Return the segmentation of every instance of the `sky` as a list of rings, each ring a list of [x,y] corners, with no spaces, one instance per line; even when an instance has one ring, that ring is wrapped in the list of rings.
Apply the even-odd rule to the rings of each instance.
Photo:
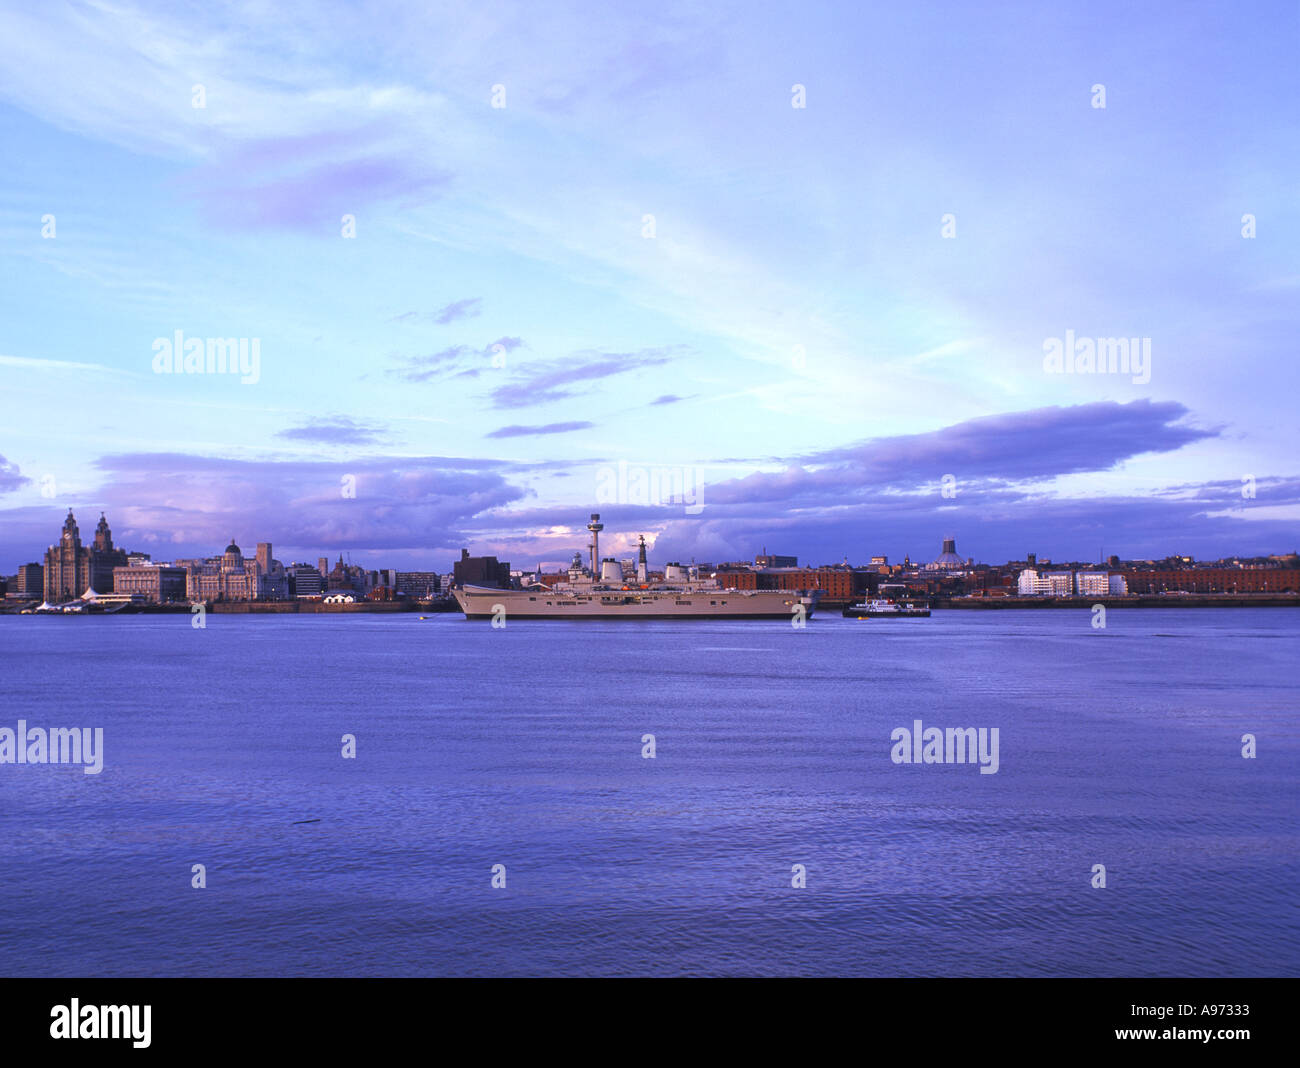
[[[764,549],[811,563],[937,557],[944,536],[976,560],[1253,555],[1294,551],[1300,517],[1296,367],[1300,308],[1300,3],[493,3],[16,3],[0,2],[0,574],[41,557],[72,508],[87,541],[102,510],[119,546],[167,561],[270,540],[284,562],[342,555],[369,566],[447,571],[463,546],[525,568],[565,561],[586,544],[589,513],[602,513],[604,548],[627,557],[644,533],[653,560],[743,561]],[[192,340],[242,339],[247,362],[238,374],[182,358]]]

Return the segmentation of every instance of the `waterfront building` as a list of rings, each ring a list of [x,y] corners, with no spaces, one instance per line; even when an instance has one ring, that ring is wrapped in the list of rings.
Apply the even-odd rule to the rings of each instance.
[[[325,591],[325,578],[317,567],[304,563],[292,563],[285,569],[288,585],[288,594],[291,599],[310,599],[322,597]]]
[[[191,601],[256,600],[257,588],[256,561],[246,563],[238,546],[233,538],[220,558],[210,558],[188,569],[188,595]]]
[[[22,565],[18,568],[15,578],[15,584],[12,592],[31,597],[44,597],[44,568],[42,564],[34,562]]]
[[[1102,571],[1076,572],[1076,588],[1079,595],[1084,596],[1115,596],[1127,593],[1127,586],[1123,574],[1114,574]]]
[[[1300,592],[1300,568],[1255,568],[1189,567],[1173,569],[1127,570],[1122,573],[1129,590],[1135,593],[1186,592],[1191,593],[1259,593]]]
[[[258,583],[257,597],[261,600],[290,600],[290,593],[287,573],[281,563],[273,557],[271,542],[258,542],[255,560]]]
[[[762,553],[757,555],[754,562],[756,567],[792,568],[797,567],[797,556],[773,555],[767,554],[764,546]]]
[[[79,597],[90,588],[99,593],[111,592],[113,588],[113,568],[128,564],[127,555],[114,547],[110,528],[102,512],[91,546],[82,545],[77,524],[71,508],[62,529],[59,542],[46,550],[44,565],[44,599],[50,603],[66,602]]]
[[[439,594],[441,587],[440,577],[437,573],[424,571],[416,572],[406,572],[398,571],[396,575],[396,588],[397,592],[412,599],[423,600],[431,599]]]
[[[149,563],[144,565],[119,567],[113,568],[113,592],[137,600],[156,604],[184,602],[188,592],[188,570],[181,566]]]
[[[111,530],[102,512],[90,550],[90,587],[100,594],[114,591],[113,580],[114,568],[129,565],[127,553],[114,547]]]
[[[328,572],[326,586],[329,591],[339,590],[354,592],[359,596],[363,595],[376,584],[377,573],[368,571],[360,566],[345,563],[341,555],[333,569]]]
[[[873,590],[873,583],[879,579],[877,573],[840,566],[830,567],[757,568],[749,567],[734,570],[723,568],[713,574],[721,588],[741,590],[782,590],[794,593],[815,590],[821,591],[821,603],[846,603]]]
[[[1022,596],[1071,596],[1074,591],[1074,573],[1069,571],[1046,572],[1033,568],[1025,568],[1020,574],[1018,581],[1018,593]]]
[[[471,557],[466,549],[462,549],[462,557],[453,563],[454,586],[469,585],[510,588],[510,567],[508,562],[499,562],[495,556]]]
[[[188,596],[194,601],[239,600],[282,600],[290,598],[288,576],[281,564],[273,558],[271,542],[258,543],[257,556],[251,560],[245,558],[233,538],[221,556],[197,561],[186,561],[188,576]]]
[[[63,526],[58,544],[47,549],[44,565],[44,600],[51,604],[73,600],[81,595],[89,586],[89,552],[81,543],[79,529],[73,514],[70,510]]]

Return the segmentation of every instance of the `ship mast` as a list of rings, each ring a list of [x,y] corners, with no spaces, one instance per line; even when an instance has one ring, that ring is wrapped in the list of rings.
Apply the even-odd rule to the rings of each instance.
[[[598,513],[592,513],[587,528],[591,533],[590,551],[591,555],[591,569],[593,576],[599,576],[598,536],[600,531],[604,529],[604,525],[599,522],[600,517]]]

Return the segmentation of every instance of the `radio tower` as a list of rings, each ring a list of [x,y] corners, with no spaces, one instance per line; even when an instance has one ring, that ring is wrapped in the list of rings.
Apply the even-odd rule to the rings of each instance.
[[[598,537],[600,531],[604,529],[604,525],[600,521],[599,513],[592,513],[587,528],[591,533],[590,551],[591,555],[591,570],[593,575],[599,576]]]

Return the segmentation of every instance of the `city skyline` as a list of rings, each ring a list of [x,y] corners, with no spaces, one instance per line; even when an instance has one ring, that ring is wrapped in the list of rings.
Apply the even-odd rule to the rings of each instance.
[[[995,569],[1028,564],[1029,568],[1077,565],[1117,566],[1121,563],[1156,563],[1175,560],[1192,560],[1196,558],[1174,552],[1152,557],[1130,557],[1109,553],[1094,560],[1064,557],[1036,551],[1032,551],[1017,558],[1009,557],[1004,560],[981,559],[956,553],[955,538],[949,536],[941,539],[941,552],[932,559],[923,553],[915,554],[905,553],[901,559],[881,553],[872,553],[865,557],[839,560],[809,560],[794,554],[768,553],[768,546],[763,546],[749,558],[702,560],[697,562],[710,567],[739,564],[768,570],[849,567],[868,570],[886,564],[896,569],[910,564],[912,568],[924,570],[941,563],[946,567],[987,567]],[[143,559],[148,558],[148,563],[132,562],[132,566],[148,567],[216,560],[236,549],[242,550],[238,536],[233,535],[224,550],[154,559],[151,553],[114,545],[106,515],[102,510],[93,536],[97,549],[105,539],[108,552],[117,554],[116,565],[126,566],[128,556]],[[503,565],[510,565],[513,571],[526,573],[535,570],[565,571],[575,554],[587,565],[592,546],[589,540],[584,546],[576,546],[562,558],[536,561],[535,565],[502,560]],[[1295,550],[1260,554],[1230,554],[1213,559],[1217,561],[1236,559],[1246,561],[1274,559],[1280,562],[1297,555]],[[317,567],[333,558],[329,555],[297,554],[305,556],[302,560],[286,559],[285,564],[291,567],[303,565]],[[61,547],[57,539],[36,554],[36,558],[18,566],[40,565]],[[260,564],[264,553],[270,561],[274,541],[256,540],[257,559]],[[610,558],[609,535],[602,533],[605,540],[600,554],[601,558],[633,559],[620,549]],[[64,532],[78,530],[80,525],[73,508],[69,508],[62,527]],[[339,550],[337,562],[352,568],[366,566],[351,560],[351,553]],[[450,574],[455,563],[454,559],[449,567],[437,567],[435,561],[424,561],[435,573]],[[469,547],[461,547],[461,556],[469,551]],[[652,542],[644,547],[653,553]],[[610,532],[618,542],[618,532]],[[88,547],[91,543],[83,540],[81,544]],[[0,567],[0,577],[6,569]],[[328,567],[320,572],[328,574]],[[281,564],[277,556],[274,563]],[[493,558],[493,554],[481,554]],[[693,558],[688,563],[697,563]]]
[[[359,565],[405,567],[454,559],[462,546],[522,565],[561,561],[583,544],[585,515],[601,511],[618,557],[644,533],[659,559],[737,560],[766,548],[818,563],[933,553],[948,534],[975,560],[1265,556],[1294,550],[1300,507],[1294,340],[1300,320],[1294,200],[1297,9],[1264,3],[1249,20],[1228,6],[1090,4],[1086,17],[1024,5],[901,11],[669,4],[657,14],[504,4],[433,12],[246,10],[237,24],[217,11],[82,7],[0,11],[0,128],[12,150],[0,182],[6,271],[0,349],[8,431],[0,440],[0,555],[6,571],[41,556],[68,509],[112,515],[117,543],[162,559],[206,555],[240,531],[273,538],[284,560],[348,554]],[[618,465],[692,492],[693,504],[639,505],[624,484],[601,500]],[[239,364],[237,373],[183,362],[186,339]]]

